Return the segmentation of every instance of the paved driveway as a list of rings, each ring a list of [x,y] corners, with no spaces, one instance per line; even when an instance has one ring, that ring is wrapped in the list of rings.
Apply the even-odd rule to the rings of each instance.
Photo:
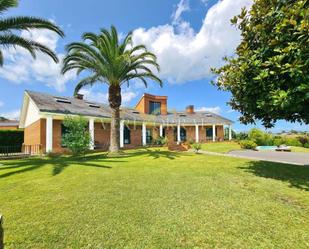
[[[245,158],[254,159],[268,161],[286,163],[309,166],[309,153],[288,152],[281,152],[269,151],[267,152],[259,151],[243,150],[241,151],[232,151],[227,154],[231,155]]]

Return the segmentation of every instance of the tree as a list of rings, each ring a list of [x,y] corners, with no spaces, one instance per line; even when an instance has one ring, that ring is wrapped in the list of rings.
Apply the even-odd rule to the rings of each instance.
[[[139,45],[133,46],[132,41],[132,32],[129,32],[127,36],[120,43],[116,28],[112,26],[110,30],[102,29],[99,34],[90,33],[86,33],[82,35],[83,42],[76,42],[72,43],[67,46],[67,54],[64,59],[62,73],[64,74],[70,70],[76,70],[77,74],[86,71],[90,73],[87,77],[83,78],[76,86],[75,91],[76,95],[82,87],[91,86],[96,83],[104,83],[108,85],[108,99],[111,110],[110,152],[115,153],[119,153],[119,130],[120,116],[119,109],[121,105],[121,86],[126,83],[129,84],[130,80],[135,79],[139,79],[147,86],[146,78],[156,81],[162,86],[162,82],[152,71],[151,66],[159,71],[159,66],[156,60],[156,56],[152,53],[148,51],[144,45]]]
[[[69,149],[72,153],[73,155],[77,155],[84,154],[89,148],[91,141],[90,135],[88,129],[88,124],[87,120],[81,117],[66,117],[63,123],[65,130],[62,140],[63,145]]]
[[[27,50],[31,54],[33,58],[36,58],[36,52],[40,51],[46,54],[52,58],[56,62],[58,62],[58,59],[55,53],[47,47],[38,42],[23,37],[16,33],[16,31],[28,31],[34,29],[46,29],[55,32],[63,38],[64,34],[62,30],[50,21],[44,19],[33,17],[21,16],[16,17],[0,18],[0,44],[1,48],[0,53],[0,66],[3,66],[3,55],[2,48],[17,47],[15,46],[21,47]],[[18,0],[0,0],[0,16],[9,9],[18,6]]]
[[[278,119],[284,119],[288,121],[309,123],[309,17],[309,0],[255,0],[250,10],[243,9],[240,15],[234,17],[231,21],[241,32],[242,40],[236,50],[236,56],[224,58],[227,64],[217,69],[212,69],[218,76],[216,83],[217,88],[232,92],[232,97],[229,103],[233,109],[238,111],[243,115],[239,120],[246,124],[261,120],[264,126],[268,128],[272,127]]]

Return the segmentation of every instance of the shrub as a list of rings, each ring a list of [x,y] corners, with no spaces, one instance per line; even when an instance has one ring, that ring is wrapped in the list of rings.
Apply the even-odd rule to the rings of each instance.
[[[286,138],[286,142],[285,144],[289,146],[303,147],[302,146],[302,145],[300,141],[296,138]]]
[[[198,151],[201,150],[201,146],[202,147],[200,143],[194,143],[193,142],[192,147],[196,153],[200,152]]]
[[[24,131],[20,130],[0,130],[0,146],[20,146],[23,144],[24,138]]]
[[[244,140],[248,139],[248,134],[245,132],[241,132],[236,134],[236,139],[239,140]]]
[[[303,147],[307,142],[308,144],[309,140],[308,137],[304,136],[300,136],[302,137],[298,137],[299,142],[302,144]]]
[[[274,137],[273,145],[278,146],[284,144],[286,144],[285,140],[283,139],[285,138],[277,137],[275,139]]]
[[[309,148],[309,142],[305,144],[304,145],[305,148]]]
[[[254,141],[250,140],[241,140],[239,143],[241,147],[241,148],[246,149],[254,149],[258,146],[257,145]]]
[[[63,139],[62,141],[64,146],[65,146],[74,154],[72,155],[77,155],[84,154],[89,148],[91,142],[90,135],[88,129],[88,121],[85,119],[81,117],[73,117],[75,118],[70,117],[66,117],[63,123],[66,129],[66,131],[64,135],[63,134]]]
[[[165,137],[159,137],[156,139],[156,143],[154,144],[159,145],[166,145],[167,143],[167,138]]]
[[[253,141],[258,145],[273,145],[274,141],[272,140],[274,139],[272,135],[264,132],[262,130],[255,128],[254,128],[250,130],[248,134],[249,139]]]

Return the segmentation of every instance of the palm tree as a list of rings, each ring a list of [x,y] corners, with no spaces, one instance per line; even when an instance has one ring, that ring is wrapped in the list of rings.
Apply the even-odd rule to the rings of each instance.
[[[56,54],[47,47],[35,41],[27,39],[17,34],[16,35],[16,31],[21,31],[26,30],[28,31],[32,29],[47,29],[55,32],[62,37],[65,35],[61,29],[51,22],[40,18],[20,16],[18,17],[0,18],[0,49],[4,48],[13,47],[19,46],[29,51],[33,58],[35,58],[38,51],[42,52],[48,55],[56,62],[59,62]],[[18,0],[0,0],[0,15],[1,15],[10,8],[18,6]],[[3,66],[3,54],[1,50],[0,51],[0,66]]]
[[[108,85],[108,99],[111,110],[111,122],[110,145],[109,149],[111,153],[119,153],[119,128],[120,118],[119,109],[121,105],[121,86],[133,79],[139,79],[147,86],[146,78],[153,80],[162,86],[162,81],[152,72],[152,67],[159,71],[159,66],[156,60],[156,56],[152,53],[148,51],[144,45],[133,46],[132,41],[132,32],[128,33],[123,41],[119,41],[117,30],[112,26],[110,30],[104,29],[98,34],[90,33],[86,33],[82,35],[83,42],[76,42],[72,43],[67,46],[67,54],[64,59],[62,73],[64,74],[70,70],[76,70],[77,74],[87,71],[91,74],[84,78],[76,85],[75,94],[82,88],[86,86],[91,86],[96,83],[104,83]]]

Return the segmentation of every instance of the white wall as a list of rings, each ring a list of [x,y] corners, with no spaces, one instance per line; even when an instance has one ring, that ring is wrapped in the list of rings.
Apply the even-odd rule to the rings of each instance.
[[[35,105],[31,99],[29,99],[27,110],[26,109],[25,122],[24,127],[26,127],[30,125],[36,121],[40,119],[40,116],[38,108]]]

